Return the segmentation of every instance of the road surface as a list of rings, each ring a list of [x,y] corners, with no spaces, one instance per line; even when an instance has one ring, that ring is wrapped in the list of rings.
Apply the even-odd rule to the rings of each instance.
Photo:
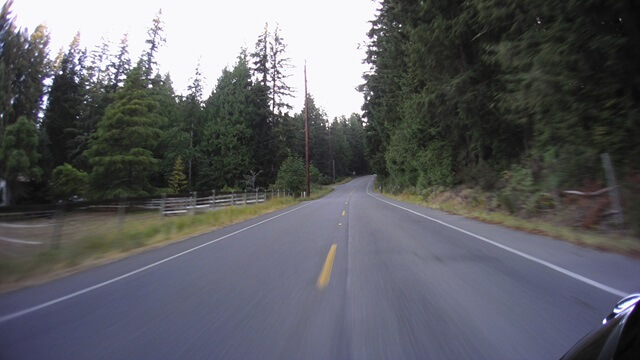
[[[216,231],[44,284],[0,296],[0,359],[556,359],[587,332],[596,327],[622,295],[640,289],[640,261],[570,245],[564,242],[499,227],[388,199],[372,192],[372,175],[341,186],[325,198],[266,215]]]

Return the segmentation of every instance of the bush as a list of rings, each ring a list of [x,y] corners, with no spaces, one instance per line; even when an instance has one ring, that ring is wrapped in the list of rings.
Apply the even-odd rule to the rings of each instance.
[[[293,191],[293,192],[298,193],[304,191],[306,187],[306,171],[304,162],[300,158],[294,157],[289,157],[282,163],[278,172],[276,184],[276,188]]]
[[[497,200],[500,205],[507,209],[511,213],[519,212],[523,208],[527,206],[532,194],[535,193],[535,188],[532,174],[530,170],[520,165],[513,165],[510,169],[504,172],[502,176],[501,181],[504,185],[503,189],[497,194]]]
[[[88,174],[82,171],[76,169],[68,163],[66,163],[55,168],[52,173],[52,182],[53,192],[56,199],[68,199],[74,196],[84,197],[86,193],[88,184]]]
[[[450,150],[444,142],[432,141],[427,147],[419,153],[415,161],[418,172],[417,186],[421,188],[428,188],[435,185],[440,185],[448,187],[453,184],[453,162]]]

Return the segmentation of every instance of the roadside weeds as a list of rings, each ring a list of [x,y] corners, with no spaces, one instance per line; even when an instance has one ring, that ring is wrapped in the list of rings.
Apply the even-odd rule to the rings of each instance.
[[[42,283],[150,250],[197,236],[231,225],[292,206],[304,200],[315,200],[333,191],[333,186],[315,187],[311,197],[305,199],[277,198],[258,205],[230,207],[214,211],[193,215],[151,218],[127,225],[119,232],[105,232],[84,237],[75,243],[9,259],[0,262],[0,293]]]
[[[463,206],[453,201],[442,201],[436,202],[427,200],[422,196],[408,193],[394,194],[383,192],[382,194],[390,198],[470,218],[483,222],[500,225],[534,234],[541,235],[568,242],[573,244],[598,250],[616,253],[635,258],[640,258],[640,240],[629,236],[617,234],[604,234],[594,231],[585,230],[567,226],[556,225],[540,219],[526,219],[500,212],[474,208],[470,206]]]

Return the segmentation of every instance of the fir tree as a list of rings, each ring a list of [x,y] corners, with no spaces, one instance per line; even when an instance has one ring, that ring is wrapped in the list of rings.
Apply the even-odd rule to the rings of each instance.
[[[121,87],[126,76],[131,69],[131,62],[128,49],[128,36],[126,33],[120,41],[117,54],[111,59],[111,61],[107,67],[110,73],[109,92],[111,93],[115,93],[117,89]]]
[[[156,126],[163,121],[157,113],[158,103],[154,101],[147,86],[147,82],[139,66],[130,72],[124,87],[117,93],[115,102],[108,107],[104,117],[100,122],[86,154],[92,169],[90,176],[90,189],[96,198],[110,198],[123,195],[128,196],[140,196],[152,194],[155,190],[150,184],[150,180],[156,169],[157,161],[152,152],[158,141],[160,133]]]
[[[143,73],[146,79],[151,80],[153,76],[153,72],[154,68],[157,64],[156,57],[157,52],[166,41],[164,33],[164,24],[161,18],[162,14],[162,10],[160,9],[152,21],[152,26],[147,29],[148,38],[144,41],[148,46],[147,50],[143,52],[141,60],[142,64]]]
[[[265,88],[269,88],[269,36],[268,23],[265,23],[264,29],[258,38],[255,45],[255,49],[253,53],[251,53],[252,63],[252,71],[258,83],[259,83]]]
[[[172,193],[177,193],[175,194],[181,193],[187,190],[187,179],[184,172],[184,165],[180,156],[178,156],[175,160],[172,173],[171,174],[168,181],[169,188],[171,189]]]
[[[286,80],[289,76],[287,72],[291,67],[290,60],[286,55],[286,45],[280,33],[280,29],[276,25],[269,47],[269,75],[270,87],[271,109],[273,114],[282,114],[283,110],[289,110],[293,108],[286,102],[286,98],[292,97],[292,89],[287,85]]]
[[[82,53],[79,47],[79,33],[72,42],[68,50],[62,57],[57,71],[54,76],[49,95],[48,103],[43,120],[43,127],[48,141],[46,145],[53,161],[48,165],[47,174],[54,168],[67,162],[73,163],[74,157],[80,154],[75,150],[77,143],[73,143],[78,135],[85,133],[82,120],[85,98],[85,90],[82,77],[81,61]]]

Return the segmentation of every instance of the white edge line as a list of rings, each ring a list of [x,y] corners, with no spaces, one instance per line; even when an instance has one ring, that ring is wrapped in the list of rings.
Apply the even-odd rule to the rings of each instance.
[[[179,253],[132,271],[117,277],[75,292],[35,306],[13,313],[5,315],[0,317],[0,323],[2,323],[39,310],[97,289],[126,278],[186,254],[229,237],[277,218],[285,215],[314,203],[316,201],[310,201],[310,202],[280,214],[241,229],[231,233],[205,243]]]
[[[17,228],[37,228],[54,226],[56,224],[51,223],[45,224],[16,224],[4,223],[0,223],[0,227]]]
[[[504,245],[497,242],[441,221],[385,200],[378,197],[370,193],[369,190],[370,185],[374,178],[372,178],[367,186],[366,193],[373,198],[409,212],[440,224],[468,235],[485,242],[522,257],[552,269],[572,278],[609,293],[622,297],[628,296],[629,294],[585,277],[553,264]]]
[[[14,243],[24,244],[33,245],[37,245],[42,244],[42,242],[32,241],[21,240],[17,239],[2,237],[0,235],[0,240],[9,242]]]

